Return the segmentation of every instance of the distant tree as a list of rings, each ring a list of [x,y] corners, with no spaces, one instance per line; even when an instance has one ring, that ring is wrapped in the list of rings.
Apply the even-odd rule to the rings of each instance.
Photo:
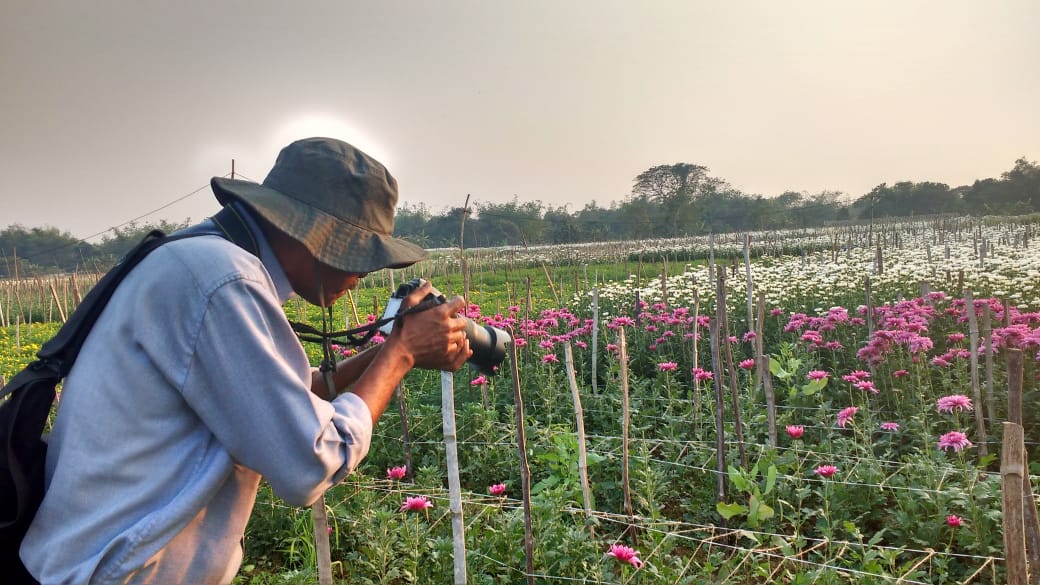
[[[17,272],[21,277],[43,273],[64,272],[74,271],[93,255],[94,251],[91,245],[76,238],[70,233],[54,227],[42,227],[27,228],[15,223],[0,232],[0,276],[9,277],[15,274],[15,258],[17,258]]]
[[[1040,169],[1035,162],[1031,162],[1023,157],[1016,160],[1013,169],[1002,174],[1002,179],[1006,182],[1008,190],[1015,195],[1017,200],[1027,203],[1031,210],[1040,210]]]
[[[643,172],[635,178],[632,190],[632,199],[641,199],[660,206],[660,213],[658,218],[663,224],[657,231],[662,235],[675,236],[681,233],[680,226],[694,219],[687,212],[694,198],[707,192],[718,191],[719,184],[709,176],[707,167],[688,163],[675,163],[668,165],[658,165]]]

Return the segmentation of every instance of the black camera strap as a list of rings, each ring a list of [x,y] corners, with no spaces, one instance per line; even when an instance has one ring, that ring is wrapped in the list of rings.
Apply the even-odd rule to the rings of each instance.
[[[322,343],[329,341],[351,347],[357,347],[363,345],[371,340],[381,327],[402,317],[413,313],[422,312],[441,303],[435,299],[427,299],[408,309],[401,311],[393,317],[382,318],[359,327],[341,331],[326,332],[304,323],[290,321],[291,326],[301,341],[316,343]]]

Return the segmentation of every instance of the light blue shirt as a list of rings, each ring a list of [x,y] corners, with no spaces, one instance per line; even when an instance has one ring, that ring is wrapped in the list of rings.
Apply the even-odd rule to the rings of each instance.
[[[351,471],[368,452],[372,431],[371,414],[363,400],[348,392],[327,403],[309,392],[312,368],[282,309],[291,287],[261,231],[251,224],[261,249],[259,258],[219,236],[201,236],[170,242],[151,253],[120,285],[86,341],[63,388],[46,460],[47,494],[20,550],[24,563],[42,584],[134,583],[183,584],[230,583],[242,563],[241,541],[262,476],[291,505],[309,505]],[[188,229],[216,232],[210,221]]]

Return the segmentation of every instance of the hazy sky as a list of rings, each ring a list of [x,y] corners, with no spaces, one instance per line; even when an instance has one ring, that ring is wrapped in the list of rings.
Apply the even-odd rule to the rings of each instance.
[[[53,226],[85,238],[186,196],[235,166],[244,177],[262,181],[280,148],[298,137],[321,135],[343,138],[382,160],[400,181],[402,202],[426,202],[434,211],[462,203],[468,192],[476,201],[506,201],[514,196],[578,208],[593,198],[602,204],[628,195],[634,176],[654,165],[679,162],[699,163],[747,194],[837,190],[857,198],[881,182],[934,180],[956,186],[1009,171],[1017,157],[1040,160],[1040,6],[1036,0],[982,1],[625,1],[270,1],[59,1],[8,0],[0,4],[0,225]],[[143,219],[200,220],[218,209],[209,187]]]

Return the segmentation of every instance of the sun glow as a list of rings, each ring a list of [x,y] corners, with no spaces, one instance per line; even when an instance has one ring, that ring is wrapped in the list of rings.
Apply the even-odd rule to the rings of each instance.
[[[328,137],[345,141],[380,161],[389,169],[393,169],[392,160],[389,150],[372,138],[371,134],[356,124],[339,116],[323,112],[311,112],[290,117],[275,128],[270,137],[271,150],[276,153],[283,147],[295,140],[310,137]]]

